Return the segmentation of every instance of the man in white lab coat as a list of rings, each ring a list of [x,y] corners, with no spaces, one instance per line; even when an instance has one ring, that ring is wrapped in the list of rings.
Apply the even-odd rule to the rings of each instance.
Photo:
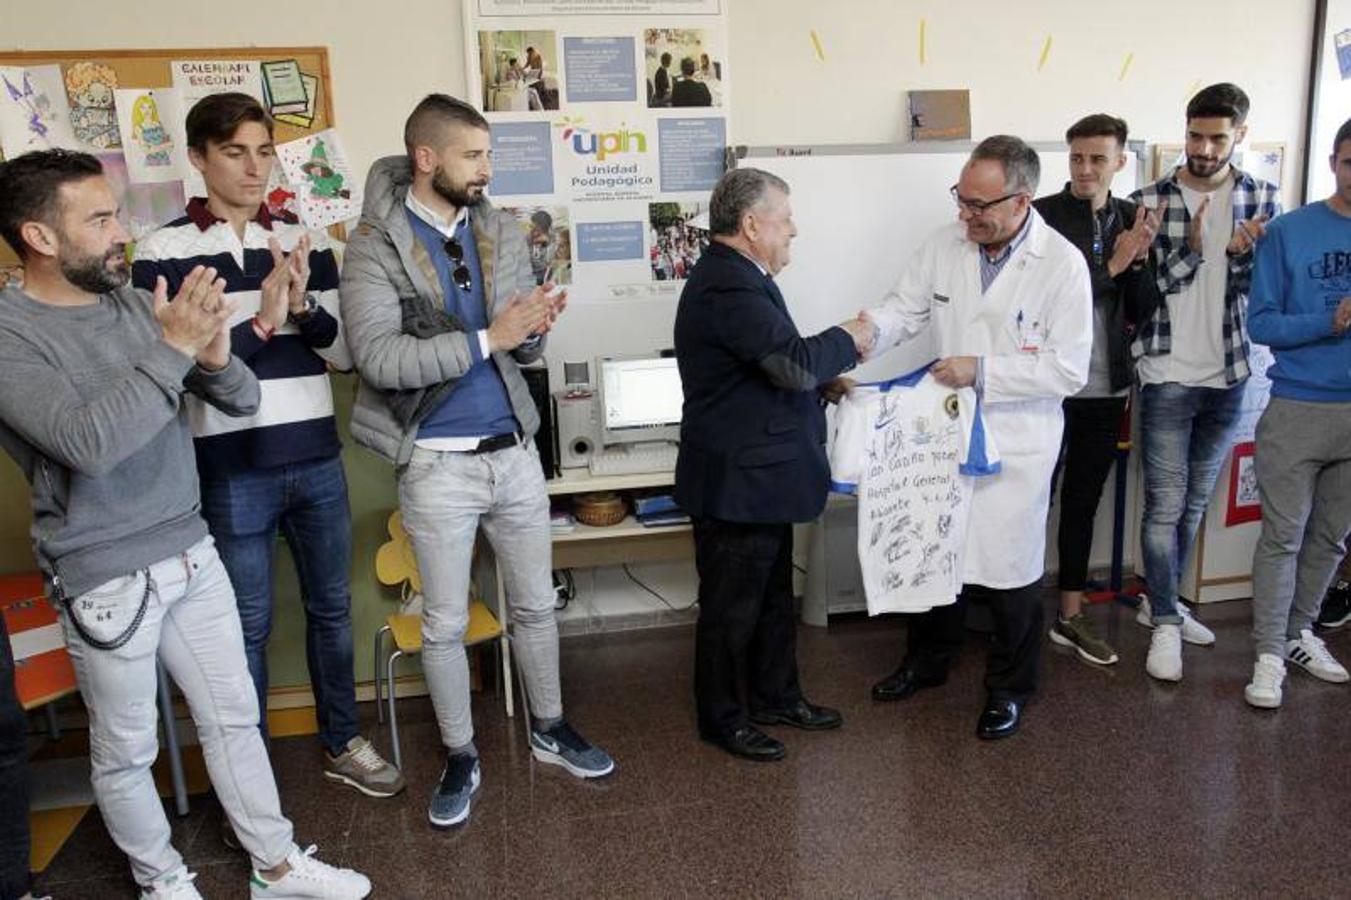
[[[959,221],[938,230],[919,247],[882,303],[867,312],[879,331],[874,354],[933,329],[940,359],[931,372],[942,384],[974,387],[983,400],[986,425],[1003,459],[1000,473],[976,480],[964,562],[963,590],[956,603],[911,617],[907,653],[898,671],[872,687],[875,700],[902,700],[921,688],[941,685],[962,643],[967,603],[988,603],[996,623],[984,677],[988,698],[977,725],[978,738],[995,739],[1012,735],[1019,727],[1023,703],[1034,692],[1044,613],[1039,583],[1044,571],[1045,529],[1052,471],[1059,452],[1062,430],[1061,402],[1086,383],[1092,340],[1091,286],[1083,255],[1030,206],[1039,178],[1038,154],[1019,138],[997,134],[979,143],[951,191],[959,210]]]

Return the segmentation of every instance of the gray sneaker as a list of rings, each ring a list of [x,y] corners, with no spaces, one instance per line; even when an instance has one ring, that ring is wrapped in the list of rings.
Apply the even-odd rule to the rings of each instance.
[[[325,778],[346,784],[368,796],[379,798],[390,798],[405,789],[405,780],[399,770],[382,758],[369,741],[359,735],[350,740],[344,753],[336,757],[325,754]]]
[[[444,828],[461,823],[469,817],[471,797],[480,785],[481,773],[478,757],[463,753],[449,755],[440,780],[432,796],[429,808],[429,820],[435,826]]]
[[[542,762],[561,766],[578,778],[596,778],[610,774],[615,768],[613,760],[602,750],[592,745],[583,738],[564,720],[546,731],[531,730],[530,741],[534,757]]]
[[[1073,648],[1084,660],[1101,665],[1109,665],[1118,662],[1118,656],[1111,646],[1096,635],[1085,613],[1081,613],[1069,619],[1057,618],[1049,633],[1050,638],[1055,644]]]

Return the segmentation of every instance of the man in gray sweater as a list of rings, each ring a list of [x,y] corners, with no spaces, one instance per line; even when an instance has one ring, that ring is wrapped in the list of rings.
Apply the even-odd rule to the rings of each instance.
[[[258,727],[259,708],[248,672],[233,591],[199,512],[198,482],[184,393],[190,392],[229,415],[248,415],[258,408],[259,387],[251,372],[230,353],[229,325],[235,310],[213,268],[195,268],[170,303],[163,277],[152,294],[129,287],[128,235],[116,218],[117,203],[97,160],[85,154],[57,150],[30,153],[0,165],[0,234],[19,254],[25,266],[24,285],[0,291],[0,445],[17,461],[32,487],[34,551],[60,619],[89,719],[92,785],[107,829],[129,859],[143,897],[198,898],[191,875],[170,843],[171,832],[149,770],[157,754],[156,659],[161,659],[189,702],[213,786],[253,864],[252,897],[365,897],[371,884],[359,873],[326,865],[294,844],[291,823],[281,815],[276,787]]]

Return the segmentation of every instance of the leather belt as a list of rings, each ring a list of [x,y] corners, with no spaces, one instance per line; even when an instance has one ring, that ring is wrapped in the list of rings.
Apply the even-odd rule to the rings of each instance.
[[[517,432],[510,432],[483,438],[475,448],[466,452],[478,454],[510,448],[524,442],[521,434]]]

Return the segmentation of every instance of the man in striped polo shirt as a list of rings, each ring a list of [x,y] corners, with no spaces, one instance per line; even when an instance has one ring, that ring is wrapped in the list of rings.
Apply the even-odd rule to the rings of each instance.
[[[237,306],[231,325],[231,348],[257,375],[263,396],[256,415],[232,419],[199,402],[189,407],[203,492],[202,509],[235,589],[248,659],[261,710],[266,710],[267,677],[266,646],[272,624],[272,568],[276,533],[280,527],[295,561],[307,623],[307,658],[328,777],[374,797],[389,797],[404,789],[404,778],[359,734],[354,685],[350,590],[351,522],[327,368],[350,369],[351,362],[338,317],[338,264],[326,233],[307,229],[289,215],[273,215],[263,201],[274,157],[271,119],[254,97],[227,92],[202,98],[187,115],[187,140],[191,162],[203,175],[208,197],[190,199],[185,215],[138,243],[132,275],[137,286],[151,288],[162,275],[173,292],[196,265],[210,265],[227,281],[226,294]],[[266,735],[266,713],[259,724]]]

